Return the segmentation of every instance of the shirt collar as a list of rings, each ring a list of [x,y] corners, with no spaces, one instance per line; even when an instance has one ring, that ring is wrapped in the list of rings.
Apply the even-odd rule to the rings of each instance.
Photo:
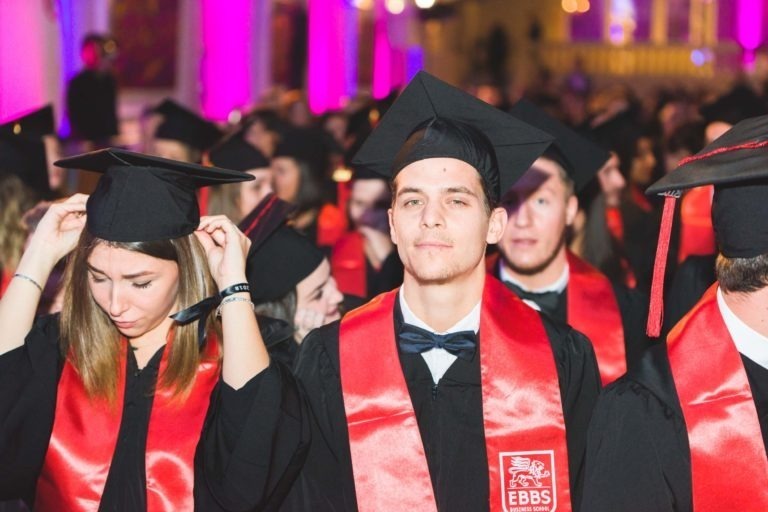
[[[762,367],[768,369],[768,338],[755,331],[745,323],[729,308],[724,299],[721,289],[718,286],[717,293],[717,300],[718,306],[724,321],[738,351],[742,354]]]
[[[403,284],[398,294],[399,302],[404,322],[421,328],[437,334],[446,334],[455,332],[471,330],[477,333],[480,325],[480,314],[481,302],[478,302],[469,313],[450,328],[443,332],[438,332],[415,315],[406,302]]]
[[[503,264],[501,257],[499,260],[499,276],[502,281],[509,282],[528,292],[539,293],[552,292],[561,293],[566,289],[569,279],[569,265],[566,263],[563,271],[559,278],[553,283],[542,288],[534,289],[530,289],[521,283],[508,272]]]

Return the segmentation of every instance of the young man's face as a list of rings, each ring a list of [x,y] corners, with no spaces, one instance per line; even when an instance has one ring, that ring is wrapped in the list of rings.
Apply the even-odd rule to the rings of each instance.
[[[486,210],[480,177],[475,168],[460,160],[449,158],[431,158],[412,163],[399,172],[395,179],[395,196],[389,214],[391,238],[396,245],[406,273],[422,284],[446,284],[471,274],[484,266],[483,260],[486,244],[497,242],[502,234],[506,217],[504,210],[498,207],[489,215]]]
[[[538,158],[527,172],[513,186],[504,196],[503,202],[508,214],[508,221],[499,248],[506,264],[514,272],[525,275],[532,275],[546,270],[561,250],[564,250],[565,228],[572,224],[578,209],[577,201],[561,176],[561,167],[550,159]]]

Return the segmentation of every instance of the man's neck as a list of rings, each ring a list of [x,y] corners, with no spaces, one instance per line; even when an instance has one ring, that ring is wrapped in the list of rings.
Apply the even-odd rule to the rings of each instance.
[[[455,325],[458,321],[467,316],[482,298],[485,276],[484,261],[468,274],[455,279],[448,283],[434,284],[421,283],[406,271],[402,289],[407,303],[415,315],[437,332],[443,332]]]
[[[549,264],[542,270],[533,274],[527,274],[518,272],[510,267],[502,255],[499,259],[504,270],[513,277],[516,282],[523,286],[526,290],[535,291],[550,287],[561,278],[567,265],[567,258],[565,246],[563,246]]]
[[[723,299],[727,305],[736,316],[749,327],[763,336],[768,337],[768,287],[754,292],[742,293],[727,292],[723,289]]]

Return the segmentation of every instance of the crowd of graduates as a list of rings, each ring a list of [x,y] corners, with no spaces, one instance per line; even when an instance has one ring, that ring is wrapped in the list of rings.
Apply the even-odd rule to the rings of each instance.
[[[0,420],[0,496],[52,511],[57,502],[88,509],[71,496],[88,487],[50,476],[69,468],[47,443],[63,439],[78,421],[61,413],[63,389],[86,402],[88,393],[79,396],[72,382],[86,367],[49,346],[67,323],[86,321],[67,312],[89,292],[102,309],[94,288],[78,288],[76,261],[104,280],[116,258],[98,251],[154,251],[122,244],[197,235],[205,251],[218,292],[219,340],[231,354],[239,350],[232,338],[253,329],[268,354],[236,352],[253,365],[238,370],[224,357],[224,377],[206,377],[201,362],[195,382],[212,382],[207,389],[186,388],[188,402],[213,403],[192,422],[194,499],[178,489],[153,491],[154,479],[165,475],[143,454],[157,447],[148,413],[166,404],[162,394],[147,402],[141,370],[169,365],[162,351],[143,354],[109,310],[109,317],[129,343],[124,403],[139,406],[112,425],[121,438],[105,446],[106,466],[93,510],[153,510],[164,491],[173,505],[206,510],[405,510],[405,506],[445,510],[528,510],[513,503],[520,455],[539,450],[521,471],[550,449],[553,458],[542,474],[530,473],[537,489],[543,474],[563,510],[717,511],[727,500],[696,493],[712,483],[714,463],[699,455],[690,426],[718,416],[689,416],[689,398],[703,389],[669,382],[687,370],[685,356],[664,350],[667,335],[682,340],[709,332],[693,320],[713,326],[712,304],[731,304],[710,287],[719,279],[725,294],[755,292],[768,283],[737,286],[746,271],[718,274],[730,258],[749,258],[768,251],[747,219],[762,197],[728,185],[729,179],[760,183],[758,171],[723,178],[723,167],[738,169],[764,147],[768,99],[745,81],[722,91],[659,90],[651,97],[637,97],[629,87],[594,87],[587,79],[532,89],[521,98],[492,106],[420,72],[404,92],[314,116],[300,97],[279,107],[259,106],[234,123],[215,123],[171,99],[147,107],[141,121],[143,139],[131,148],[110,147],[111,132],[61,143],[50,106],[0,125],[0,295],[26,300],[19,286],[39,287],[25,342],[2,346]],[[482,178],[478,193],[456,186],[448,208],[463,208],[482,194],[488,220],[465,233],[415,239],[440,254],[447,249],[458,267],[481,246],[483,299],[468,282],[463,285],[476,308],[454,306],[464,313],[447,322],[413,302],[419,288],[452,285],[452,276],[423,278],[401,219],[432,201],[429,179],[404,187],[421,162],[461,161]],[[512,434],[495,434],[490,424],[493,379],[525,388],[487,358],[516,356],[490,350],[490,341],[468,348],[450,337],[416,349],[423,339],[479,330],[484,340],[521,330],[554,353],[555,367],[531,354],[521,363],[538,387],[561,390],[554,403],[542,393],[517,409],[547,408],[559,431],[536,438],[547,427],[517,411],[499,412],[495,421],[528,424],[538,444],[514,443]],[[766,385],[766,368],[739,345],[728,372],[742,377],[741,418],[759,416],[741,437],[717,453],[745,453],[768,469],[762,440],[766,435],[758,389]],[[394,357],[402,387],[381,392],[393,400],[410,396],[417,434],[366,412],[366,391],[384,385],[372,373],[393,376],[383,351],[349,355],[350,340],[375,346],[391,339],[392,312],[401,344]],[[78,214],[89,219],[80,241],[34,276],[27,249],[41,251],[55,218]],[[197,337],[204,355],[216,344],[205,340],[207,308],[191,301],[174,316],[179,325],[201,324],[176,338]],[[259,326],[238,324],[225,314],[235,301],[250,302]],[[38,416],[47,427],[27,429],[33,402],[55,404]],[[760,510],[767,499],[741,499],[733,510]],[[403,467],[375,469],[388,448]],[[429,487],[428,497],[398,489],[412,472],[411,486]],[[465,170],[442,162],[446,187]],[[359,431],[367,421],[386,434],[372,441]],[[419,222],[423,229],[449,221],[422,213]],[[403,463],[412,447],[427,465]],[[493,454],[512,478],[492,472]],[[6,298],[0,324],[16,314]],[[402,413],[392,404],[382,406],[382,418]],[[405,448],[373,447],[400,437]],[[726,445],[722,432],[709,434],[709,443]],[[130,177],[131,168],[151,176],[144,181]],[[238,256],[232,248],[235,235],[244,248]],[[501,308],[509,290],[519,299]],[[74,147],[96,151],[65,156]],[[691,166],[704,166],[703,174],[692,177]],[[685,316],[689,331],[674,326]],[[518,457],[505,467],[506,451]],[[211,255],[221,248],[224,264]],[[388,477],[365,479],[380,470]]]

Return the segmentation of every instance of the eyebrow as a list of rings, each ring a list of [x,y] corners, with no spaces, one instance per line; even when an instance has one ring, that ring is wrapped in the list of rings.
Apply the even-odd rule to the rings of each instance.
[[[155,274],[150,271],[143,271],[131,274],[123,275],[122,278],[127,279],[132,279],[145,276]],[[106,276],[105,272],[95,267],[89,263],[85,263],[90,271],[98,273]]]
[[[313,297],[313,296],[324,288],[328,281],[328,279],[326,279],[326,280],[315,288],[309,295],[309,297]]]
[[[458,193],[470,195],[470,196],[477,197],[477,195],[475,192],[464,186],[456,186],[452,187],[448,187],[441,189],[441,193],[446,194]],[[417,193],[421,194],[425,192],[421,189],[413,187],[405,187],[397,191],[398,197],[404,194],[411,193]]]

